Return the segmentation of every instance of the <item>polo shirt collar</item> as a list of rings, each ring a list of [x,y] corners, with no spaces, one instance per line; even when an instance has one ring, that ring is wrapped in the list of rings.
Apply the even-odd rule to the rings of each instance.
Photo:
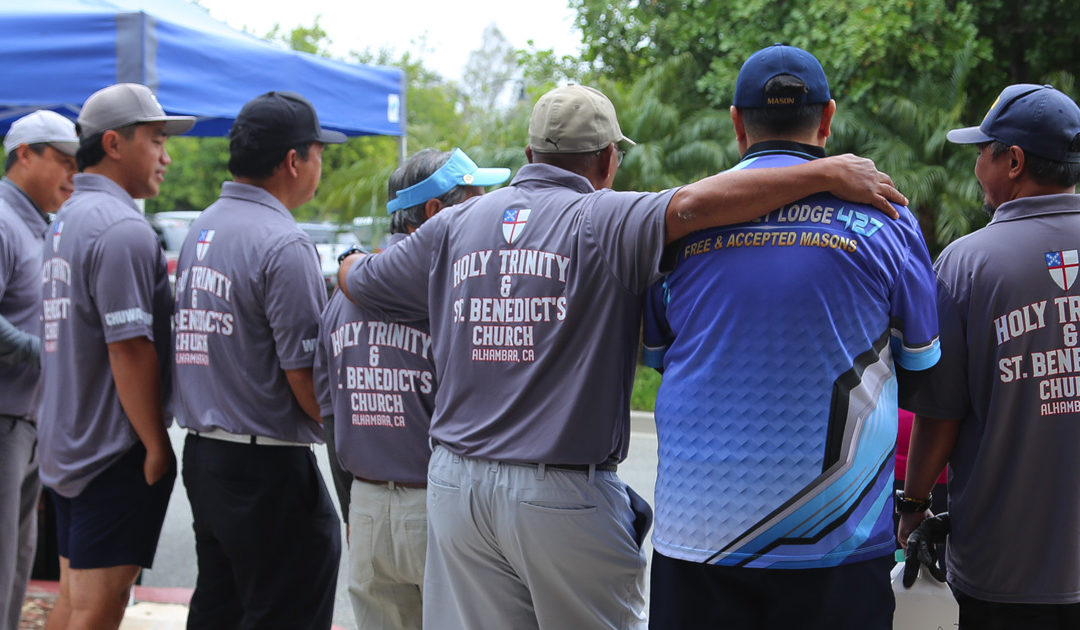
[[[11,204],[15,211],[31,231],[37,233],[43,233],[49,223],[49,218],[22,189],[7,177],[3,177],[0,181],[0,185],[5,186],[8,197],[14,200],[24,202]]]
[[[582,176],[564,169],[544,163],[530,163],[520,168],[509,185],[519,185],[526,182],[537,182],[543,185],[569,188],[584,193],[596,192],[589,180]]]
[[[74,177],[74,195],[83,192],[99,192],[104,193],[121,201],[141,216],[142,211],[128,192],[114,181],[104,175],[89,173],[77,173]]]
[[[1009,201],[1000,205],[989,224],[1000,223],[1034,216],[1080,212],[1080,194],[1070,194],[1066,193],[1025,197]]]
[[[767,155],[783,154],[801,157],[809,160],[826,157],[826,153],[824,147],[785,140],[767,140],[756,143],[748,148],[741,161]]]
[[[283,204],[280,200],[264,189],[257,186],[230,181],[225,181],[222,185],[221,197],[240,200],[259,204],[292,218],[292,214]]]

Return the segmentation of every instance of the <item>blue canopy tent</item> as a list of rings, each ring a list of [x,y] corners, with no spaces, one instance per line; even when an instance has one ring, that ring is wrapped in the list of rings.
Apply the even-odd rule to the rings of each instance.
[[[351,135],[390,135],[404,137],[404,74],[400,69],[358,65],[282,49],[249,34],[238,31],[210,17],[205,10],[184,0],[27,0],[0,5],[0,41],[4,42],[5,60],[0,76],[0,135],[5,134],[10,122],[35,109],[48,108],[74,118],[85,99],[93,92],[114,82],[137,82],[152,88],[167,113],[198,117],[192,135],[211,136],[226,135],[236,113],[251,98],[269,90],[287,90],[301,93],[315,105],[322,126]]]

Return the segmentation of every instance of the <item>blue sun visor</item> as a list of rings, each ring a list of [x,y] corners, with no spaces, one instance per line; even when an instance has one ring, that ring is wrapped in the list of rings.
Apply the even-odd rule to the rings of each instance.
[[[510,177],[511,171],[506,168],[479,168],[460,148],[455,148],[448,161],[430,176],[416,184],[400,190],[395,198],[388,201],[387,206],[388,214],[401,209],[415,206],[442,195],[458,186],[490,186],[504,182]]]

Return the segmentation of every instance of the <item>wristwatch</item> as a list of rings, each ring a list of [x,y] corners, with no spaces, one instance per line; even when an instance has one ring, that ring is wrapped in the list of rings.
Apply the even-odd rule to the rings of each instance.
[[[895,490],[895,512],[898,514],[906,514],[923,512],[929,509],[932,503],[933,496],[931,492],[928,497],[924,499],[914,499],[905,496],[903,490]]]
[[[337,261],[340,267],[344,260],[348,257],[354,254],[361,253],[366,254],[367,252],[362,248],[358,246],[351,246],[346,250],[338,256]]]

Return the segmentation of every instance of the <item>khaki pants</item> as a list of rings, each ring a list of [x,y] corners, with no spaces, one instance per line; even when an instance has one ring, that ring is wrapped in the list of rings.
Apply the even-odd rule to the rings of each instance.
[[[424,489],[369,483],[353,480],[349,508],[349,592],[358,628],[366,629],[399,630],[421,628],[422,600],[427,532],[426,493]]]

